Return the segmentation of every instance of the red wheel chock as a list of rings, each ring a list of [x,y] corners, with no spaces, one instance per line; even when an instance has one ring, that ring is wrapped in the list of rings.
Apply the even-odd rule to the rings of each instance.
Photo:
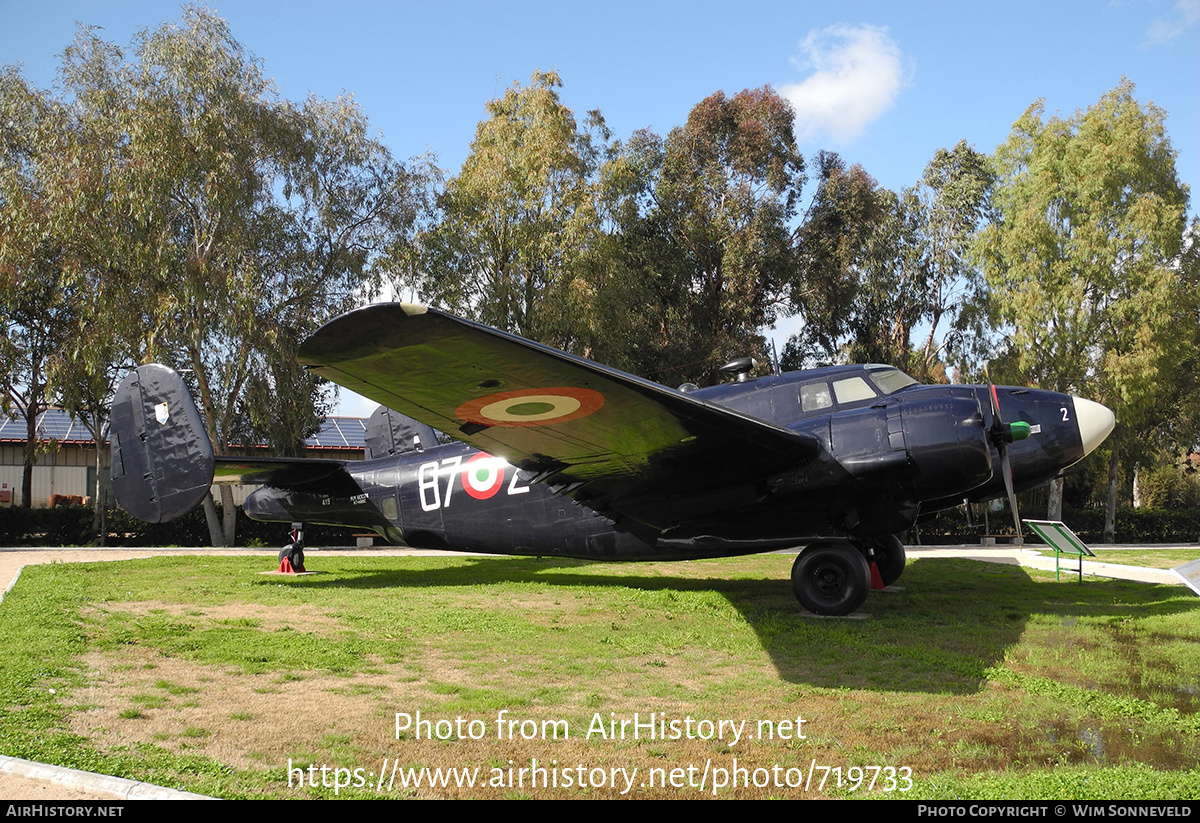
[[[870,570],[870,589],[873,591],[883,591],[886,589],[876,563],[873,559],[869,564]]]
[[[288,557],[284,557],[281,561],[278,569],[278,573],[285,574],[295,574],[297,571],[293,567]]]

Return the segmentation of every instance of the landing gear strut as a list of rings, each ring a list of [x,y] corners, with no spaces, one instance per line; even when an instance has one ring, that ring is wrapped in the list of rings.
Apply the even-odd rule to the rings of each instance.
[[[851,614],[865,602],[870,589],[870,571],[864,555],[850,543],[842,541],[826,541],[812,544],[805,548],[795,560],[792,571],[792,582],[795,596],[806,609],[818,615],[839,616]]]

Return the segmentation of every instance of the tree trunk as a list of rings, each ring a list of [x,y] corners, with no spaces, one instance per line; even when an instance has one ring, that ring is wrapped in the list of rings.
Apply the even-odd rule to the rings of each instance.
[[[1119,463],[1119,450],[1114,447],[1111,454],[1110,460],[1103,539],[1104,543],[1111,544],[1115,542],[1115,516],[1117,500],[1118,471]]]
[[[232,488],[228,485],[221,485],[220,489],[221,493],[223,524],[223,531],[224,545],[231,547],[235,546],[236,512],[236,506],[234,502]]]
[[[93,532],[98,536],[99,546],[105,546],[107,534],[106,521],[106,509],[103,497],[102,448],[102,441],[97,437],[96,462],[96,473],[93,500]]]
[[[221,523],[217,515],[215,505],[211,493],[204,496],[204,507],[206,519],[210,534],[210,541],[213,547],[224,547],[227,545],[225,541]]]
[[[1058,477],[1050,482],[1048,488],[1048,499],[1047,520],[1062,521],[1062,507],[1063,489],[1064,481],[1062,477]]]
[[[28,509],[32,507],[32,479],[33,467],[36,462],[37,434],[36,430],[37,410],[37,404],[31,403],[25,408],[26,425],[27,429],[22,478],[21,507]]]

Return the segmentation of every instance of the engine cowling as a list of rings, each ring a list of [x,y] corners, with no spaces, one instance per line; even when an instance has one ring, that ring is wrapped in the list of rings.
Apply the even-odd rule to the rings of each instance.
[[[845,470],[863,482],[885,485],[895,491],[903,490],[902,496],[917,501],[962,494],[989,481],[993,468],[982,411],[977,398],[966,396],[931,396],[909,395],[883,404],[832,415],[830,419],[830,442],[832,455]]]

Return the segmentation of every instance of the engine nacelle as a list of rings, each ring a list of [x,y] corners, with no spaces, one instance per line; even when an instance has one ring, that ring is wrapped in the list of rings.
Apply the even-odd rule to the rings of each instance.
[[[987,434],[978,400],[971,396],[924,396],[914,394],[879,405],[838,413],[830,417],[830,449],[833,456],[844,469],[863,482],[886,486],[905,498],[917,501],[962,494],[987,482],[993,471]]]

